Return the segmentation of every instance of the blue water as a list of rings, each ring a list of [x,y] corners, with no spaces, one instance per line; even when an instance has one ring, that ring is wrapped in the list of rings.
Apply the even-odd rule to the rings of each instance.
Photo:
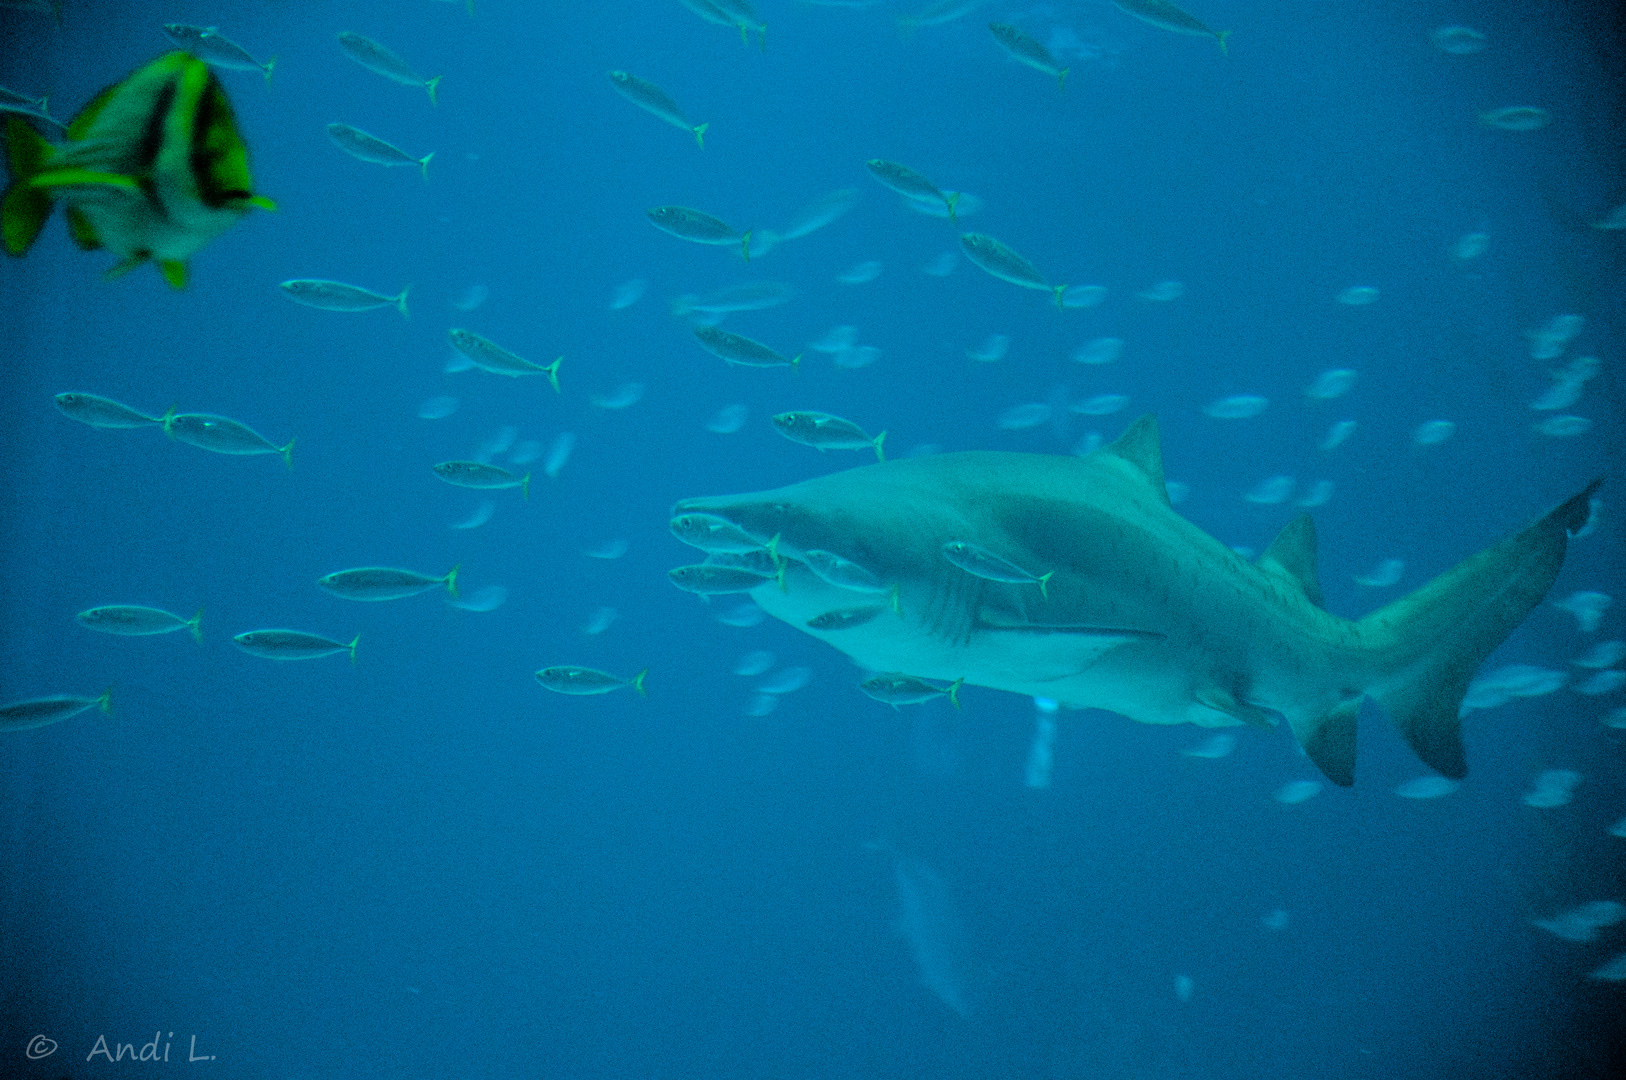
[[[114,709],[0,739],[0,1075],[24,1077],[889,1077],[1604,1077],[1621,1061],[1622,985],[1585,977],[1624,947],[1626,924],[1571,943],[1530,924],[1591,900],[1626,898],[1622,732],[1601,722],[1623,699],[1561,690],[1469,716],[1467,782],[1434,802],[1396,798],[1393,787],[1425,772],[1374,706],[1362,714],[1357,785],[1284,806],[1271,793],[1317,772],[1284,731],[1237,730],[1237,751],[1218,761],[1180,755],[1208,733],[1063,711],[1047,788],[1023,783],[1036,720],[1032,701],[983,688],[898,713],[862,695],[846,658],[779,622],[732,628],[664,575],[693,556],[665,528],[677,499],[775,487],[865,460],[790,444],[767,421],[782,409],[821,409],[888,433],[886,446],[1062,452],[1156,411],[1169,478],[1191,487],[1179,510],[1226,543],[1261,550],[1299,508],[1242,499],[1272,474],[1336,484],[1315,515],[1328,609],[1355,617],[1417,586],[1605,475],[1596,530],[1576,542],[1552,595],[1621,593],[1623,234],[1589,227],[1625,199],[1620,18],[1606,5],[1192,3],[1231,45],[1159,31],[1103,2],[989,4],[961,21],[900,35],[901,2],[858,11],[765,0],[766,51],[675,3],[331,3],[68,3],[63,21],[0,7],[0,80],[64,114],[164,49],[163,21],[217,25],[276,71],[222,73],[273,215],[256,211],[194,258],[190,287],[172,292],[149,266],[106,283],[107,254],[73,250],[57,217],[27,258],[0,264],[0,455],[6,474],[0,573],[0,699],[113,691]],[[942,279],[919,268],[957,245],[953,225],[905,209],[863,169],[873,156],[900,161],[986,204],[962,226],[999,236],[1055,281],[1108,288],[1099,307],[1061,310],[964,262]],[[797,371],[730,368],[701,349],[667,302],[749,279],[792,283],[796,299],[722,324],[792,353],[842,323],[884,355],[857,371],[810,351]],[[51,396],[68,390],[234,417],[293,449],[292,458],[216,456],[145,430],[97,431],[61,416]],[[643,211],[677,203],[763,229],[842,186],[860,193],[847,217],[752,262],[655,231]],[[503,426],[544,445],[573,432],[575,454],[521,495],[449,488],[428,466],[472,454]],[[343,567],[393,564],[440,575],[456,563],[465,592],[505,585],[509,600],[488,614],[455,610],[434,594],[369,606],[328,596],[314,580]],[[1619,603],[1592,635],[1548,602],[1488,662],[1562,669],[1595,642],[1625,636]],[[203,611],[204,640],[98,636],[72,616],[111,602]],[[275,286],[305,276],[411,292],[412,317],[300,308]],[[444,369],[459,325],[543,364],[562,354],[561,386]],[[236,650],[232,634],[281,625],[359,641],[358,656],[279,665]],[[1568,439],[1534,433],[1548,370],[1586,354],[1601,365],[1572,411],[1595,426]],[[1005,57],[987,21],[1076,35],[1066,87]],[[347,28],[380,39],[441,83],[440,106],[347,60],[333,38]],[[649,696],[556,697],[531,677],[553,663],[648,674]],[[433,158],[426,178],[345,157],[323,133],[340,120]],[[612,67],[658,82],[708,131],[705,149],[613,92]],[[730,671],[753,648],[814,674],[765,718],[745,715],[757,681]],[[1002,431],[1006,408],[1127,394],[1123,412]],[[1525,332],[1567,312],[1588,320],[1561,360],[1532,360]],[[1541,811],[1520,802],[1538,772],[1556,767],[1583,775],[1571,804]],[[1478,124],[1480,111],[1518,103],[1548,108],[1551,126],[1520,134]],[[1458,21],[1488,35],[1483,53],[1446,56],[1427,34]],[[1212,420],[1203,405],[1242,392],[1272,401],[1252,420]],[[1302,392],[1322,370],[1357,369],[1349,395],[1317,402]],[[1083,367],[1068,356],[1102,335],[1127,342],[1117,362]],[[1354,584],[1385,557],[1407,563],[1394,589]],[[628,381],[649,389],[622,412],[590,403]],[[1444,444],[1415,446],[1410,432],[1434,418],[1458,424]],[[751,410],[737,435],[704,430],[731,403]],[[613,289],[636,277],[650,288],[632,308],[609,310]],[[1012,340],[997,364],[965,358],[992,333]],[[453,530],[489,493],[497,510],[482,528]],[[1491,237],[1476,260],[1448,255],[1467,232]],[[1339,419],[1360,425],[1336,451],[1316,447]],[[884,271],[862,286],[835,277],[872,258]],[[421,402],[457,396],[451,417],[419,420]],[[1163,279],[1185,283],[1178,300],[1136,298]],[[601,605],[620,614],[602,635],[579,629]],[[1381,290],[1368,307],[1335,302],[1353,284]],[[581,555],[613,537],[630,545],[617,561]],[[466,314],[451,305],[476,283],[491,296]]]

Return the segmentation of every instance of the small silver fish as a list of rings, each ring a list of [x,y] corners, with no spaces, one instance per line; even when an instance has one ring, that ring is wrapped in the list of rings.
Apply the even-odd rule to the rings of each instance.
[[[44,726],[76,716],[92,708],[99,707],[104,714],[111,711],[111,688],[96,697],[58,696],[26,700],[0,706],[0,731],[26,730]]]
[[[242,633],[234,636],[233,640],[243,651],[267,659],[282,661],[313,659],[348,651],[353,666],[357,661],[356,655],[359,633],[348,645],[318,635],[287,629],[267,629]]]
[[[478,367],[487,372],[514,377],[531,374],[545,374],[556,392],[560,392],[558,372],[563,357],[556,358],[550,365],[542,366],[529,362],[479,335],[464,329],[452,329],[448,333],[452,345]]]
[[[385,46],[362,35],[346,31],[338,34],[337,39],[342,50],[363,67],[402,85],[420,87],[426,90],[433,105],[437,104],[437,88],[441,80],[441,76],[426,80],[416,73],[406,61]]]
[[[519,487],[523,496],[527,501],[530,472],[521,477],[501,468],[478,462],[466,461],[447,461],[432,466],[432,471],[444,481],[455,486],[479,490],[492,490]]]
[[[1010,23],[989,23],[989,28],[999,45],[1018,62],[1056,78],[1059,86],[1064,89],[1065,79],[1069,69],[1060,67],[1056,59],[1047,47]]]
[[[166,434],[171,438],[212,452],[229,455],[278,454],[291,469],[291,450],[294,443],[293,439],[280,448],[246,425],[232,419],[211,414],[176,414],[172,408],[162,420]]]
[[[242,47],[219,33],[216,27],[199,27],[176,23],[164,25],[164,32],[174,44],[214,67],[230,70],[249,71],[260,71],[269,85],[276,57],[262,63],[256,60]]]
[[[164,424],[164,418],[149,416],[113,400],[86,393],[63,393],[55,396],[56,407],[66,416],[93,427],[109,429],[125,429]]]
[[[1050,285],[1034,266],[1012,249],[1000,241],[985,234],[967,233],[960,236],[961,247],[969,260],[992,276],[1023,287],[1052,293],[1059,308],[1067,285]]]
[[[0,86],[0,113],[8,112],[30,117],[49,123],[59,128],[64,128],[68,125],[49,115],[47,97],[32,98],[26,95]]]
[[[300,304],[329,311],[358,312],[394,305],[404,317],[408,317],[407,296],[411,286],[404,287],[397,296],[386,296],[361,287],[324,279],[290,279],[279,286],[289,298]]]
[[[444,586],[454,599],[458,596],[456,585],[458,566],[454,567],[443,577],[433,577],[408,570],[376,567],[359,568],[331,573],[319,579],[317,583],[321,588],[341,598],[372,602],[403,598]]]
[[[110,605],[88,609],[77,614],[76,619],[87,628],[122,636],[142,636],[164,634],[185,628],[189,630],[196,641],[202,642],[201,627],[202,608],[189,621],[162,609],[133,605]]]
[[[634,688],[641,696],[648,696],[644,686],[647,668],[630,679],[622,679],[596,669],[576,666],[556,666],[541,669],[535,672],[536,679],[546,688],[558,693],[575,696],[601,695],[624,687]]]
[[[418,165],[425,181],[427,181],[427,165],[435,155],[433,151],[420,158],[415,158],[389,143],[355,127],[340,123],[329,123],[326,128],[329,137],[339,148],[357,159],[386,166],[409,165]]]
[[[930,681],[898,673],[887,673],[874,676],[863,681],[860,686],[864,693],[874,699],[891,705],[895,708],[901,705],[923,703],[938,697],[947,697],[957,710],[961,707],[956,694],[965,680],[959,679],[946,686],[939,685]]]
[[[761,367],[797,367],[801,358],[801,353],[788,359],[772,348],[754,340],[713,327],[699,327],[693,333],[706,350],[731,364],[740,366]]]
[[[774,578],[749,569],[711,564],[700,564],[675,568],[669,572],[669,578],[680,589],[702,595],[713,595],[748,592]]]
[[[883,185],[907,198],[924,201],[935,200],[943,203],[951,220],[955,218],[958,195],[947,195],[928,179],[906,166],[882,159],[871,159],[866,164],[869,171]]]
[[[703,149],[703,135],[709,127],[709,123],[693,124],[688,120],[674,100],[663,90],[653,83],[620,70],[614,70],[608,73],[613,86],[621,95],[641,108],[674,126],[693,133],[697,144]]]
[[[888,609],[885,605],[873,605],[855,608],[834,610],[823,613],[807,621],[805,625],[810,629],[824,631],[838,631],[852,628],[866,624]]]
[[[766,545],[723,517],[706,513],[690,513],[673,517],[669,524],[670,531],[681,541],[709,553],[740,553],[762,550]]]
[[[1228,55],[1227,39],[1232,31],[1215,32],[1189,13],[1168,0],[1112,0],[1121,10],[1150,24],[1169,31],[1196,36],[1205,36],[1215,38],[1224,55]]]
[[[809,549],[801,554],[802,560],[817,577],[834,587],[869,593],[883,593],[890,588],[870,571],[857,563],[828,551],[820,549]]]
[[[977,545],[962,541],[949,541],[942,546],[943,555],[951,564],[977,577],[997,582],[1017,584],[1037,584],[1043,597],[1047,598],[1047,584],[1055,571],[1051,571],[1041,575],[1035,575]]]
[[[1521,132],[1537,130],[1546,126],[1551,122],[1553,116],[1545,110],[1530,106],[1512,106],[1482,113],[1479,118],[1486,125],[1510,131]]]
[[[693,209],[677,206],[664,206],[649,210],[646,215],[656,227],[669,234],[693,242],[717,246],[740,245],[744,257],[749,261],[751,230],[741,233],[715,217]]]
[[[793,411],[776,415],[772,419],[774,426],[783,436],[792,441],[819,449],[858,449],[873,448],[879,461],[884,462],[883,444],[887,433],[883,431],[873,438],[856,424],[836,416],[814,411]]]

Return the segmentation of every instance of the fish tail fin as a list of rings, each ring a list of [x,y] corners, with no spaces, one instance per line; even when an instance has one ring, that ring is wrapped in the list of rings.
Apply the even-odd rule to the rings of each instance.
[[[1037,578],[1036,581],[1040,589],[1042,598],[1048,599],[1047,588],[1048,581],[1052,578],[1055,572],[1052,570]]]
[[[12,181],[5,190],[0,204],[5,248],[10,255],[21,256],[30,248],[50,215],[54,204],[50,192],[29,185],[29,181],[43,171],[56,149],[30,125],[18,116],[7,116],[4,137],[6,158]]]
[[[704,147],[704,135],[709,127],[709,122],[697,125],[692,128],[697,143],[702,150]]]
[[[944,197],[949,219],[957,222],[957,205],[963,193],[958,191]]]
[[[445,584],[451,596],[455,598],[459,596],[456,584],[457,575],[461,564],[458,564],[453,566],[445,578]]]
[[[163,260],[158,264],[162,275],[171,288],[178,290],[185,288],[188,278],[188,269],[185,262],[177,260]]]
[[[200,607],[193,617],[187,621],[187,625],[195,641],[201,644],[202,640],[201,625],[201,621],[203,614],[203,608]]]
[[[743,257],[746,261],[750,261],[750,240],[754,230],[747,230],[742,237],[741,248]]]
[[[437,91],[438,86],[444,76],[437,76],[428,80],[425,85],[429,97],[431,101],[432,106],[438,106]]]
[[[291,470],[292,466],[291,456],[291,452],[296,439],[291,438],[287,444],[277,449],[277,453],[282,457],[287,467]]]
[[[632,687],[638,692],[640,696],[647,697],[647,691],[645,687],[645,682],[647,674],[647,668],[638,673],[633,679],[631,683]]]
[[[562,362],[563,356],[561,355],[544,369],[546,372],[552,387],[557,394],[561,392],[558,376],[559,369]]]
[[[1371,653],[1375,675],[1363,691],[1381,705],[1419,759],[1444,776],[1460,780],[1466,773],[1459,709],[1472,676],[1489,655],[1545,596],[1563,564],[1569,535],[1582,528],[1590,513],[1589,502],[1601,478],[1523,530],[1481,551],[1415,591],[1358,621],[1356,631]],[[1351,715],[1349,755],[1353,758],[1353,719]]]
[[[431,151],[419,160],[420,168],[423,179],[427,183],[427,167],[431,159],[435,156],[435,152]]]
[[[945,692],[954,708],[958,710],[962,708],[958,699],[958,692],[965,682],[964,677],[960,677],[953,682],[945,691]]]
[[[1227,30],[1221,31],[1215,34],[1217,42],[1222,51],[1222,54],[1228,57],[1228,49],[1227,40],[1233,31]]]
[[[172,404],[159,420],[167,436],[173,439],[174,437],[172,429],[173,421],[178,412],[178,404]]]
[[[747,25],[743,21],[737,24],[741,37],[742,43],[749,45],[749,33]]]
[[[466,9],[469,15],[473,18],[475,11],[474,0],[465,0]]]
[[[96,701],[96,705],[103,714],[110,714],[112,706],[112,698],[113,688],[108,686],[98,697]]]
[[[1065,91],[1065,80],[1071,68],[1064,68],[1059,71],[1057,75],[1059,90]]]
[[[523,477],[521,482],[522,498],[528,502],[529,483],[531,478],[531,473],[527,472],[527,474]]]
[[[263,72],[266,83],[270,85],[275,64],[278,58],[274,56],[263,65]]]
[[[872,441],[877,455],[878,462],[884,463],[885,459],[883,445],[887,432],[884,430]]]
[[[759,51],[765,54],[766,48],[766,24],[764,23],[758,28],[759,34]]]
[[[396,299],[396,305],[403,317],[410,318],[407,302],[407,297],[412,285],[408,284],[401,292]]]
[[[1058,309],[1064,306],[1063,301],[1064,295],[1069,286],[1064,284],[1051,287],[1054,298],[1054,304]]]
[[[357,663],[357,646],[359,642],[359,632],[346,647],[349,652],[351,662],[354,667]]]
[[[892,610],[901,618],[903,614],[901,610],[901,586],[895,583],[891,589],[890,600]]]

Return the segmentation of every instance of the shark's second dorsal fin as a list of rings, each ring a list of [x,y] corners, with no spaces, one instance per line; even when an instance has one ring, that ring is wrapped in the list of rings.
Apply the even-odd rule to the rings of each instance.
[[[1146,413],[1135,420],[1117,440],[1100,448],[1098,452],[1118,457],[1135,466],[1155,489],[1165,505],[1170,505],[1163,470],[1158,425],[1154,414]]]
[[[1259,560],[1259,567],[1267,573],[1290,580],[1300,587],[1310,602],[1320,607],[1324,599],[1316,574],[1317,541],[1313,521],[1308,513],[1303,513],[1292,520],[1276,537]]]

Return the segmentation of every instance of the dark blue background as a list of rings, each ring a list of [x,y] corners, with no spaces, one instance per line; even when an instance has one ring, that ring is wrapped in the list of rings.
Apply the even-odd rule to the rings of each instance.
[[[216,24],[277,71],[223,74],[274,214],[256,213],[198,254],[184,293],[146,267],[110,284],[53,221],[29,257],[0,264],[0,458],[6,471],[0,599],[0,698],[114,690],[115,711],[0,739],[0,1074],[45,1078],[133,1073],[86,1057],[93,1043],[196,1038],[213,1063],[139,1067],[150,1074],[246,1077],[1376,1077],[1608,1075],[1622,990],[1583,977],[1622,947],[1625,927],[1588,946],[1546,935],[1529,921],[1595,898],[1623,898],[1621,733],[1599,723],[1622,700],[1561,692],[1470,717],[1468,782],[1439,802],[1396,799],[1394,785],[1424,772],[1374,708],[1363,713],[1358,784],[1291,807],[1270,798],[1282,782],[1316,775],[1285,733],[1243,731],[1230,759],[1181,757],[1203,732],[1143,727],[1106,713],[1062,713],[1052,787],[1023,787],[1033,704],[988,690],[897,714],[861,695],[847,660],[779,623],[733,629],[663,577],[692,554],[665,531],[677,498],[777,486],[863,460],[789,444],[766,421],[784,408],[820,408],[890,432],[886,445],[1057,451],[1157,411],[1169,477],[1192,486],[1182,511],[1226,542],[1261,548],[1297,510],[1240,498],[1268,474],[1337,482],[1316,516],[1329,609],[1353,617],[1421,583],[1605,474],[1601,527],[1575,545],[1554,593],[1621,589],[1622,235],[1586,227],[1625,199],[1620,37],[1608,5],[1191,3],[1232,47],[1155,30],[1102,2],[987,6],[961,22],[900,35],[895,3],[860,12],[765,0],[766,53],[670,1],[433,3],[68,3],[63,23],[0,7],[0,83],[50,97],[61,116],[164,49],[162,22]],[[909,212],[863,171],[869,157],[896,159],[987,202],[964,226],[1000,236],[1056,280],[1109,287],[1101,307],[1064,311],[966,265],[939,279],[918,268],[955,244],[953,226]],[[670,297],[761,278],[795,284],[796,300],[725,324],[790,351],[847,322],[885,357],[855,372],[810,353],[798,372],[725,368],[666,310]],[[59,415],[50,396],[68,390],[233,416],[294,449],[293,460],[217,457],[146,431],[93,431]],[[577,434],[571,462],[472,532],[448,529],[479,501],[429,473],[506,424],[530,440]],[[919,985],[885,848],[936,867],[964,924],[967,1018]],[[861,192],[852,214],[753,263],[655,231],[643,211],[675,202],[760,228],[845,185]],[[1574,440],[1531,432],[1550,363],[1529,359],[1525,331],[1564,311],[1590,320],[1569,352],[1603,360],[1577,411],[1597,426]],[[348,604],[313,587],[322,573],[369,563],[441,572],[456,562],[466,589],[506,584],[510,601],[489,615],[452,610],[433,595],[379,605]],[[1070,28],[1104,55],[1073,58],[1065,91],[1001,54],[984,23]],[[540,363],[563,353],[562,385],[442,371],[450,326],[467,326]],[[106,602],[204,610],[205,640],[102,637],[72,615]],[[359,661],[275,665],[235,650],[229,635],[268,625],[360,638]],[[413,313],[334,314],[291,305],[275,285],[296,276],[412,290]],[[1564,667],[1590,644],[1567,613],[1543,604],[1490,662]],[[729,674],[737,655],[761,647],[816,674],[766,719],[743,715],[754,682]],[[377,37],[442,82],[439,106],[348,61],[333,40],[346,29]],[[1130,395],[1125,413],[1008,433],[996,417],[1056,392]],[[554,697],[530,672],[567,662],[649,675],[650,696]],[[611,67],[656,81],[709,129],[704,150],[613,92]],[[322,131],[339,120],[434,157],[427,178],[346,158]],[[1558,766],[1586,776],[1571,806],[1539,812],[1519,802],[1534,772]],[[1508,104],[1541,104],[1557,119],[1533,134],[1482,127],[1476,114]],[[1445,56],[1427,32],[1461,20],[1490,36],[1482,54]],[[1273,400],[1257,419],[1214,421],[1202,404],[1244,391]],[[1312,402],[1302,389],[1334,366],[1361,372],[1347,398]],[[1407,560],[1403,586],[1378,594],[1352,581],[1388,556]],[[1081,368],[1069,354],[1103,334],[1128,341],[1116,364]],[[744,431],[718,437],[702,425],[733,401],[752,408]],[[1409,432],[1435,417],[1459,424],[1449,443],[1420,449]],[[625,412],[589,403],[627,380],[650,389]],[[1447,248],[1470,230],[1491,235],[1486,255],[1458,264]],[[633,276],[652,282],[637,306],[609,311],[612,288]],[[844,286],[834,276],[866,258],[886,268],[873,284]],[[443,393],[463,401],[447,420],[418,420],[419,402]],[[992,332],[1013,339],[1000,364],[965,359]],[[625,559],[596,562],[580,551],[610,536],[630,541]],[[1345,447],[1316,450],[1330,421],[1360,422]],[[1133,295],[1167,277],[1188,287],[1170,304]],[[598,638],[578,628],[606,603],[622,617]],[[1383,290],[1368,308],[1332,300],[1352,283]],[[19,1048],[42,1032],[62,1049],[30,1064]],[[467,315],[449,306],[473,282],[492,297]],[[1623,636],[1618,606],[1595,637]]]

